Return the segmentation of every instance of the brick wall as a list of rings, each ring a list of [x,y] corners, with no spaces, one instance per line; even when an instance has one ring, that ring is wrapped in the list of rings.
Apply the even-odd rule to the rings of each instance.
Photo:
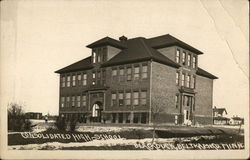
[[[213,101],[212,103],[213,97],[213,80],[205,77],[199,76],[197,74],[196,79],[196,92],[197,92],[196,96],[195,113],[197,115],[196,120],[199,119],[207,119],[206,121],[213,123],[212,122],[212,111]]]
[[[150,88],[149,90],[150,81],[149,83],[150,77],[149,79],[150,67],[149,62],[140,62],[142,63],[137,63],[124,65],[108,67],[106,69],[106,77],[107,77],[106,81],[107,85],[109,88],[106,92],[106,100],[105,98],[106,105],[105,111],[149,111],[149,105],[150,99],[149,101],[150,93]],[[147,90],[147,105],[141,106],[142,105],[137,106],[129,105],[131,106],[125,106],[127,105],[121,106],[111,106],[111,97],[112,91],[118,91],[116,92],[123,91],[126,93],[126,91],[131,91],[131,93],[133,93],[134,90],[138,91],[143,90]],[[127,81],[126,78],[126,67],[131,67],[132,69],[132,75],[133,75],[134,67],[134,65],[137,65],[142,66],[142,64],[147,64],[148,68],[148,78],[146,79],[133,80],[133,76],[131,81]],[[118,75],[116,78],[112,78],[112,68],[115,68],[119,70],[119,67],[124,67],[125,79],[125,80],[121,82]],[[132,98],[131,100],[131,104],[132,104],[133,100],[133,95],[134,94],[131,94]]]
[[[170,67],[156,62],[152,62],[152,96],[152,106],[150,107],[154,107],[158,105],[162,108],[162,115],[167,114],[178,114],[180,109],[175,107],[175,96],[177,92],[178,94],[178,89],[175,82],[176,68]],[[163,117],[159,119],[167,119],[167,121],[172,121],[172,123],[174,123],[174,119],[172,115],[169,119],[165,116],[161,116]]]

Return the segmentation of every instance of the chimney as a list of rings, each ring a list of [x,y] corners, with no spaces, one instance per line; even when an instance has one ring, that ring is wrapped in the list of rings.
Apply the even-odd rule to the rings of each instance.
[[[122,43],[123,42],[127,41],[128,38],[123,35],[124,36],[119,37],[119,39]]]

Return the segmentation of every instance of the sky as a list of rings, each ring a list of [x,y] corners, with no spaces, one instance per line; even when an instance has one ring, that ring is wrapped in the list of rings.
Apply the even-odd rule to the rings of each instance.
[[[6,0],[1,2],[1,42],[0,65],[0,82],[1,110],[5,111],[8,103],[13,102],[23,104],[25,111],[30,111],[54,114],[58,114],[59,102],[59,75],[53,72],[84,58],[91,54],[91,50],[85,47],[90,43],[107,36],[117,39],[124,34],[127,38],[144,37],[148,38],[158,36],[165,34],[170,34],[179,39],[204,52],[204,54],[199,56],[199,66],[218,77],[214,82],[213,101],[214,106],[227,108],[228,116],[237,115],[247,117],[249,113],[249,47],[248,0],[181,0],[177,1],[173,0],[136,0],[132,1],[110,0],[78,0],[74,1],[68,0],[56,0],[52,1],[46,0],[40,1],[30,0],[8,1]]]

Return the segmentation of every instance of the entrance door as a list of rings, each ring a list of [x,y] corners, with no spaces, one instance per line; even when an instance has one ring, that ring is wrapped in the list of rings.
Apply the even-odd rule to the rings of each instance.
[[[189,114],[190,114],[188,110],[184,110],[184,124],[187,124],[189,121],[190,119],[189,116],[190,118]]]
[[[92,122],[101,122],[101,112],[102,110],[100,104],[96,103],[95,103],[92,108]]]
[[[193,97],[188,95],[184,95],[183,98],[183,123],[186,124],[190,125],[192,123],[191,120],[192,109]]]

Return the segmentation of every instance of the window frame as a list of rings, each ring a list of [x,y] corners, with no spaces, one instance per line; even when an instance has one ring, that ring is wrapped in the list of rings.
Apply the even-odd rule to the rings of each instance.
[[[126,91],[125,94],[125,105],[127,106],[131,105],[131,101],[132,97],[131,91]],[[129,96],[126,95],[130,94],[129,95]],[[128,102],[129,102],[129,103],[128,104]]]
[[[117,106],[117,94],[118,93],[114,92],[112,93],[111,94],[111,106],[114,106],[112,107]]]
[[[140,67],[141,66],[137,65],[135,67],[134,65],[134,70],[133,79],[135,80],[139,80],[140,78]]]
[[[182,64],[185,65],[186,63],[186,53],[187,55],[186,51],[183,51],[182,54]]]
[[[132,81],[132,67],[127,67],[126,69],[127,81]],[[129,71],[130,71],[130,72],[129,73]]]
[[[61,86],[62,88],[66,87],[66,76],[62,75],[61,78]]]
[[[197,56],[193,55],[192,62],[192,68],[194,68],[194,70],[197,66]]]
[[[124,93],[122,92],[118,92],[118,105],[120,106],[124,106]]]
[[[175,60],[177,63],[180,63],[180,49],[176,49],[176,53]]]
[[[65,107],[65,97],[63,95],[60,100],[61,100],[61,104],[60,107],[63,108]]]
[[[147,79],[148,77],[148,65],[147,64],[143,64],[142,66],[142,70],[141,75],[142,79]],[[146,71],[145,69],[146,67]],[[145,77],[145,75],[146,75],[146,76]]]
[[[140,93],[140,105],[147,105],[147,91],[146,90],[142,90]],[[145,96],[142,95],[145,94]]]
[[[87,73],[83,73],[82,76],[82,82],[83,86],[86,86],[87,84]],[[85,77],[86,75],[86,79]]]
[[[139,91],[133,91],[133,106],[139,106]],[[136,93],[137,97],[136,99],[135,95]],[[136,103],[135,104],[135,102],[136,102]]]
[[[175,108],[178,108],[179,104],[179,96],[180,98],[179,94],[176,94],[175,97]]]
[[[71,87],[71,76],[69,75],[67,75],[67,81],[66,79],[67,85],[67,87]]]
[[[181,86],[185,86],[185,73],[182,73],[181,78]]]
[[[180,72],[178,70],[176,73],[176,85],[179,86],[180,82]]]
[[[192,54],[188,53],[187,58],[187,64],[190,68],[191,64],[191,55]]]
[[[190,84],[191,80],[191,76],[190,75],[187,75],[186,79],[187,77],[186,83],[186,87],[190,88],[191,86],[191,82]]]
[[[87,98],[86,94],[84,94],[80,97],[82,97],[81,101],[81,105],[82,107],[86,107],[87,105]]]

